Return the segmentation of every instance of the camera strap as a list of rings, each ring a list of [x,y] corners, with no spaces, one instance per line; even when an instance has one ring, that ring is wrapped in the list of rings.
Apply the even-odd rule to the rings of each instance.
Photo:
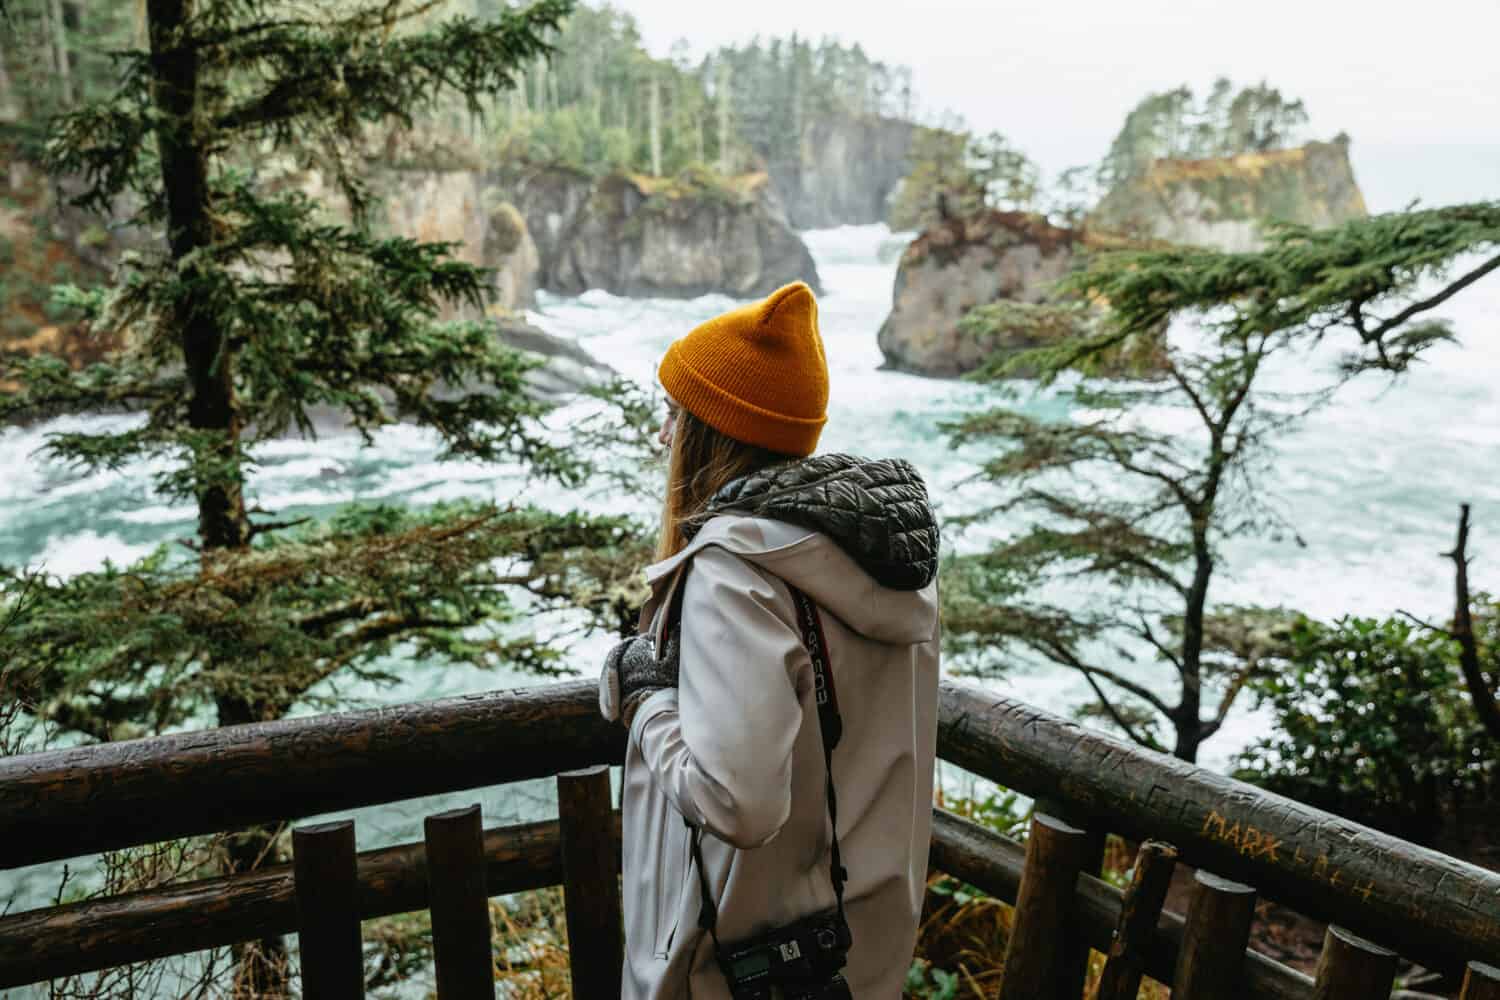
[[[837,833],[837,803],[832,771],[832,754],[841,739],[843,728],[825,634],[816,604],[801,590],[788,584],[796,609],[802,641],[809,654],[814,675],[814,690],[819,720],[826,770],[826,795],[831,834],[831,850],[830,877],[835,894],[840,918],[845,918],[844,889],[849,875],[843,864]],[[721,949],[717,933],[717,911],[707,878],[700,847],[701,830],[685,819],[690,832],[692,860],[697,870],[701,893],[700,927],[709,932],[717,951]],[[683,589],[685,581],[679,581],[679,589]],[[681,605],[674,602],[679,614]]]

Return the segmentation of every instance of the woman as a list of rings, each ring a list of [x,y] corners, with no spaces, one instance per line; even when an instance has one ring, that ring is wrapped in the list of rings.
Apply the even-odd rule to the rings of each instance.
[[[936,582],[938,535],[922,481],[907,463],[812,455],[826,418],[827,373],[813,293],[798,282],[704,324],[670,346],[658,374],[672,406],[661,437],[671,445],[658,561],[646,571],[654,593],[641,613],[643,634],[613,649],[601,679],[601,710],[629,728],[623,795],[626,956],[622,996],[631,1000],[731,997],[715,955],[715,938],[726,950],[814,915],[845,913],[853,941],[842,974],[859,1000],[898,998],[911,960],[926,875],[935,747],[938,662]],[[818,664],[835,692],[843,736],[830,760],[837,800],[837,843],[849,879],[840,899],[835,887],[828,772],[811,644],[824,648]],[[799,593],[810,600],[799,620]]]

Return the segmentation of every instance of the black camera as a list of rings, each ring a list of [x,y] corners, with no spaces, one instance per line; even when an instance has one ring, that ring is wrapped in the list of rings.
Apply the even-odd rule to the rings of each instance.
[[[853,940],[847,922],[837,909],[804,918],[787,926],[773,929],[755,938],[719,949],[717,959],[735,1000],[852,1000],[850,989],[841,973]]]

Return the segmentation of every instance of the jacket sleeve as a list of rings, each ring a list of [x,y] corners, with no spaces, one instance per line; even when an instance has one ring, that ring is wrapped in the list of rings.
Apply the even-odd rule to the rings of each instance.
[[[737,556],[711,545],[696,554],[686,580],[678,689],[651,696],[638,711],[632,734],[659,786],[683,816],[739,849],[761,846],[778,834],[790,814],[793,748],[804,717],[794,682],[798,665],[807,658],[799,633],[777,608],[790,605],[779,593],[783,587]]]

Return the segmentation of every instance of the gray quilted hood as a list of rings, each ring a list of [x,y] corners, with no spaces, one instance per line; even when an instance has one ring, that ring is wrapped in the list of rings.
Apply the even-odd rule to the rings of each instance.
[[[705,513],[684,527],[689,540],[708,519],[726,514],[777,520],[826,535],[880,585],[895,591],[920,591],[936,578],[939,554],[939,532],[923,480],[911,464],[901,459],[868,460],[834,452],[774,465],[733,482],[716,494]]]

